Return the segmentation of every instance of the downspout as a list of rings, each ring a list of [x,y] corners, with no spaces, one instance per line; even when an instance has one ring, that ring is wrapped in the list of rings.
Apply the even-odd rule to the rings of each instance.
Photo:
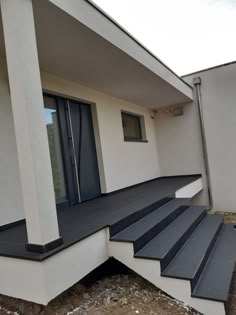
[[[193,79],[193,83],[195,87],[196,91],[197,102],[198,106],[200,121],[201,136],[203,149],[203,153],[205,170],[206,175],[207,187],[208,194],[209,200],[209,210],[212,209],[213,205],[212,190],[210,174],[209,166],[209,162],[207,149],[206,138],[204,122],[203,109],[201,95],[201,88],[200,90],[201,84],[201,79],[200,77],[196,77],[194,78]]]

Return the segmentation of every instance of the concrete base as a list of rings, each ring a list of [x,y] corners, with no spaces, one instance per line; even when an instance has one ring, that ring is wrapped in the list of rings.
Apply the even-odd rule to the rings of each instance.
[[[38,262],[26,260],[4,257],[0,257],[0,293],[6,295],[46,305],[54,298],[73,285],[90,272],[103,263],[109,258],[107,245],[108,243],[108,229],[104,229],[53,256],[42,262]]]
[[[202,178],[199,178],[199,179],[187,185],[180,189],[175,192],[175,198],[191,198],[193,197],[203,189],[203,187]]]

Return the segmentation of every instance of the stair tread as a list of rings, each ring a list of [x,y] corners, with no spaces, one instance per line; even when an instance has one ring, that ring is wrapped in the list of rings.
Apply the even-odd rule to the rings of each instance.
[[[165,257],[168,252],[176,242],[184,233],[195,221],[195,220],[205,212],[206,207],[200,206],[191,206],[185,211],[176,219],[170,224],[159,234],[155,237],[134,256],[136,257],[149,258],[153,259],[157,259],[159,260]]]
[[[225,302],[227,301],[236,258],[236,232],[232,224],[225,224],[221,232],[210,257],[203,271],[200,279],[193,293],[193,296],[196,297],[218,301]]]
[[[223,216],[215,214],[213,215],[207,215],[194,232],[192,236],[186,244],[182,247],[178,253],[165,269],[163,273],[164,276],[174,277],[179,278],[192,280],[193,279],[200,264],[205,256],[208,248],[216,234],[222,224],[223,220]]]
[[[131,225],[126,228],[111,238],[111,240],[122,241],[133,242],[139,238],[141,236],[147,231],[160,222],[175,210],[179,207],[184,205],[189,202],[189,199],[185,198],[177,198],[172,200],[160,207],[150,213]]]

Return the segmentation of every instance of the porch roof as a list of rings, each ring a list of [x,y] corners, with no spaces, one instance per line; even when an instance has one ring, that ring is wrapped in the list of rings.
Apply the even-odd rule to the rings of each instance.
[[[173,197],[176,191],[196,180],[202,176],[199,175],[190,175],[186,176],[182,176],[166,177],[160,178],[131,187],[90,201],[85,202],[76,206],[58,210],[58,220],[60,235],[64,239],[64,244],[51,251],[44,254],[31,253],[26,250],[25,245],[27,242],[27,234],[25,222],[16,226],[0,232],[0,256],[12,257],[29,260],[42,261],[89,236],[92,234],[125,218],[131,214],[150,206],[164,198]]]
[[[116,97],[151,108],[155,108],[170,105],[192,101],[192,88],[135,39],[94,4],[90,1],[84,0],[39,0],[33,0],[37,41],[40,66],[41,70],[57,75],[67,80],[74,81]],[[2,26],[0,21],[0,55],[5,55]]]

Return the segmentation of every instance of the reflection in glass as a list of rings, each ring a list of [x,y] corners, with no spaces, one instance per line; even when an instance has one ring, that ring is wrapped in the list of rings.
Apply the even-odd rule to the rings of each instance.
[[[48,139],[50,154],[53,179],[55,195],[56,199],[56,203],[60,203],[67,200],[65,180],[63,166],[60,138],[58,122],[58,115],[56,103],[52,97],[44,96],[44,103],[45,107],[44,109],[47,131]]]

